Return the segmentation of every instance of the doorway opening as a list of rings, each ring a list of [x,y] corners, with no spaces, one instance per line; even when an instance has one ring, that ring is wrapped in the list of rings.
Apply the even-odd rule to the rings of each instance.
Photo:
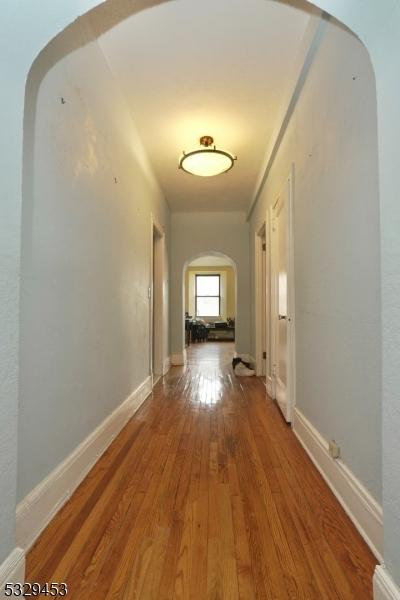
[[[167,318],[165,306],[164,281],[165,251],[165,236],[162,228],[152,216],[151,221],[151,284],[149,292],[150,300],[150,327],[151,331],[150,340],[150,372],[154,385],[163,374],[165,370],[164,363],[165,325]]]
[[[185,348],[198,344],[206,344],[211,350],[211,344],[229,344],[233,352],[236,333],[236,287],[236,267],[231,258],[221,254],[214,253],[198,256],[187,263],[184,269]]]

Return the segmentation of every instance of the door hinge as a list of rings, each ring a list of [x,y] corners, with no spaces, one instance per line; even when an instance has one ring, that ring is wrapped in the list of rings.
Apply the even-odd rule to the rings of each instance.
[[[264,350],[263,355],[263,359],[266,359],[267,358],[267,354]]]
[[[266,251],[266,243],[263,243],[262,246],[262,250],[265,251]]]

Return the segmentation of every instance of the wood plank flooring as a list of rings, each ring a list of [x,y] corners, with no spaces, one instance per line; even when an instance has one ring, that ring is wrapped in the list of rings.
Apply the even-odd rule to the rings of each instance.
[[[371,582],[376,561],[282,418],[274,402],[267,398],[262,380],[257,378],[235,378],[230,367],[233,347],[231,343],[208,343],[191,346],[187,368],[173,368],[155,387],[154,392],[123,430],[71,498],[50,524],[29,553],[27,561],[27,581],[67,581],[70,600],[152,600],[193,599],[199,600],[318,599],[367,600],[372,598]]]

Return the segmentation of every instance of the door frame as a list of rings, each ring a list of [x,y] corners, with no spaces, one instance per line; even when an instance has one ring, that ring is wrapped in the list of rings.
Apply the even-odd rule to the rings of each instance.
[[[285,180],[284,186],[288,186],[288,230],[287,234],[288,252],[287,296],[288,314],[288,325],[287,382],[288,420],[293,426],[294,414],[294,409],[296,405],[296,374],[295,329],[295,272],[294,249],[294,191],[295,167],[292,163],[289,174]],[[276,347],[277,316],[278,312],[276,292],[276,279],[274,275],[277,269],[276,264],[277,255],[275,249],[272,249],[273,238],[274,214],[274,209],[282,193],[281,191],[275,201],[269,208],[270,224],[271,256],[270,283],[271,314],[270,324],[271,362],[272,390],[272,397],[276,398],[275,383]]]
[[[165,230],[151,213],[150,218],[151,224],[150,233],[151,237],[150,250],[150,284],[148,293],[150,308],[149,341],[149,371],[152,378],[153,386],[164,373],[164,350],[165,342],[164,338],[165,304],[164,284],[165,274]]]
[[[270,259],[269,244],[269,222],[267,213],[262,224],[255,233],[255,331],[255,352],[256,376],[268,377],[269,372],[268,363],[270,358],[269,339],[269,266]],[[263,314],[263,304],[262,300],[263,296],[262,284],[263,280],[263,252],[266,252],[265,261],[265,288],[264,292],[265,296],[265,314]],[[265,238],[266,250],[262,249],[263,238]],[[263,352],[266,352],[267,356],[264,364]],[[263,324],[265,326],[263,332]]]

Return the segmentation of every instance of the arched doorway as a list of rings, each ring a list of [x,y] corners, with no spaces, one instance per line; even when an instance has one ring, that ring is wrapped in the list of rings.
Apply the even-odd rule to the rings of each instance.
[[[192,343],[202,341],[229,341],[234,343],[235,339],[236,319],[236,297],[236,265],[232,259],[223,254],[215,252],[211,254],[200,254],[186,262],[183,272],[183,287],[185,318],[185,346],[188,347]]]
[[[391,455],[395,447],[398,428],[398,417],[396,393],[399,376],[396,366],[398,359],[398,349],[399,313],[397,309],[397,299],[399,295],[398,270],[399,244],[398,236],[399,210],[397,200],[396,172],[397,168],[396,147],[399,135],[397,113],[398,79],[396,75],[398,67],[398,43],[396,39],[400,17],[398,7],[389,1],[377,3],[373,1],[362,4],[356,0],[338,4],[332,0],[321,0],[315,4],[330,12],[352,29],[364,40],[371,54],[377,75],[378,97],[381,176],[380,184],[382,208],[381,212],[383,281],[382,293],[383,301],[383,364],[385,379],[383,392],[385,420],[385,484],[388,506],[388,515],[386,543],[388,550],[387,562],[393,572],[399,572],[399,559],[396,554],[399,525],[396,517],[399,513],[399,489],[395,475],[397,466]],[[16,74],[17,84],[10,87],[4,95],[5,102],[13,106],[11,113],[4,111],[9,117],[4,137],[7,138],[7,131],[18,137],[15,147],[6,150],[11,159],[5,162],[5,175],[3,179],[10,199],[7,209],[12,206],[7,219],[10,227],[4,240],[5,256],[11,256],[10,265],[5,283],[12,289],[18,289],[18,264],[19,260],[18,243],[20,228],[19,218],[21,169],[20,164],[20,154],[22,135],[22,97],[24,81],[33,57],[49,38],[75,18],[83,5],[70,4],[59,8],[59,12],[54,10],[42,15],[40,33],[29,30],[33,40],[26,44],[23,60],[19,63],[20,73]],[[16,384],[7,389],[7,405],[11,409],[5,413],[11,415],[6,424],[7,432],[16,431],[15,410],[17,403]],[[15,357],[11,364],[7,354],[8,379],[17,381],[16,338],[11,334],[11,356]],[[13,504],[13,479],[16,473],[12,473],[4,484],[5,509]],[[9,303],[5,309],[6,321],[14,328],[18,319],[18,308]],[[17,8],[21,22],[21,31],[25,31],[25,23],[34,7],[27,4],[22,12]],[[18,43],[15,39],[15,29],[4,23],[9,30],[3,38],[11,47]],[[8,464],[15,465],[16,449],[13,444],[7,452]],[[98,3],[87,1],[83,8],[89,9]],[[10,14],[13,19],[12,10],[10,2]]]

